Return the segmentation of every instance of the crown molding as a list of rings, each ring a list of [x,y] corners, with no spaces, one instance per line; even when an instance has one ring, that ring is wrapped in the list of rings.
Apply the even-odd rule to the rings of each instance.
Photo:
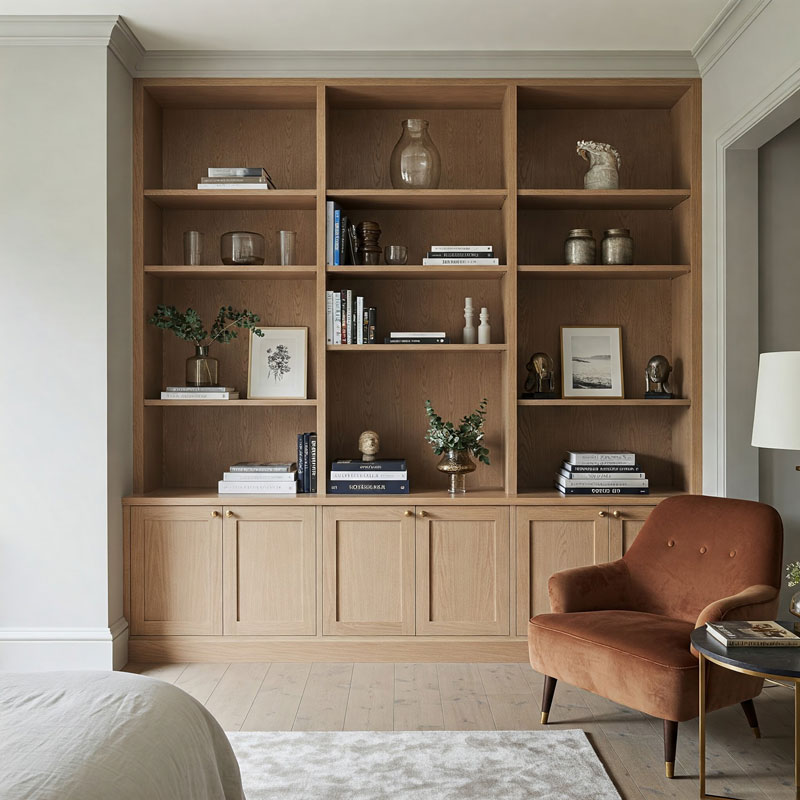
[[[769,4],[772,0],[728,0],[728,2],[694,46],[691,52],[697,63],[700,75],[704,76],[744,32]]]
[[[134,75],[139,77],[401,77],[698,77],[696,62],[689,51],[334,51],[151,51],[145,53]]]
[[[108,46],[114,27],[121,21],[117,15],[0,15],[0,44],[5,45],[35,46],[96,45]]]
[[[124,19],[118,17],[111,31],[110,38],[108,44],[109,48],[131,75],[136,75],[138,67],[147,52]]]

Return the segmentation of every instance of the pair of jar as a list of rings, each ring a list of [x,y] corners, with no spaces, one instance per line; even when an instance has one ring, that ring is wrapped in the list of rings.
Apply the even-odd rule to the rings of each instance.
[[[602,243],[602,265],[633,265],[633,241],[630,235],[630,230],[623,228],[613,228],[605,231]],[[565,263],[569,265],[594,265],[596,261],[596,242],[590,229],[574,229],[570,231],[565,244]]]

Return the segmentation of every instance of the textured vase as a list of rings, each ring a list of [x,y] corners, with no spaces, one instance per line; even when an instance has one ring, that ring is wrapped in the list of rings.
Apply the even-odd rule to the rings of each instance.
[[[466,493],[466,486],[465,479],[467,474],[475,470],[476,466],[471,459],[468,450],[449,450],[443,454],[441,461],[437,464],[437,469],[442,472],[449,475],[450,479],[449,493],[452,494]]]
[[[794,616],[800,617],[800,592],[796,592],[791,598],[790,603],[790,611]]]
[[[441,173],[441,162],[440,155],[429,134],[427,121],[420,119],[409,119],[402,122],[403,132],[391,155],[390,164],[390,179],[394,189],[438,189]]]
[[[196,346],[194,355],[186,359],[186,382],[187,386],[216,386],[218,383],[218,359],[209,356],[209,346]]]

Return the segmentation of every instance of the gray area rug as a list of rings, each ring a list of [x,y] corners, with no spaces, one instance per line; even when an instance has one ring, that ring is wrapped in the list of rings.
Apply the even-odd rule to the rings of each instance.
[[[236,732],[227,734],[238,758],[247,800],[377,800],[407,798],[418,800],[470,800],[547,798],[551,800],[621,800],[583,730],[556,730],[550,731],[312,732]]]

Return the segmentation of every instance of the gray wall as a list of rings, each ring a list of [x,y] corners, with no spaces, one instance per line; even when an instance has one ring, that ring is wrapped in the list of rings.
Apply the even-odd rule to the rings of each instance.
[[[759,351],[800,350],[800,215],[800,120],[759,149]],[[794,467],[800,464],[800,453],[795,451],[761,449],[759,453],[759,491],[761,500],[776,507],[783,517],[785,529],[784,562],[800,559],[800,474]],[[781,609],[786,610],[788,597],[795,591],[784,586]]]

